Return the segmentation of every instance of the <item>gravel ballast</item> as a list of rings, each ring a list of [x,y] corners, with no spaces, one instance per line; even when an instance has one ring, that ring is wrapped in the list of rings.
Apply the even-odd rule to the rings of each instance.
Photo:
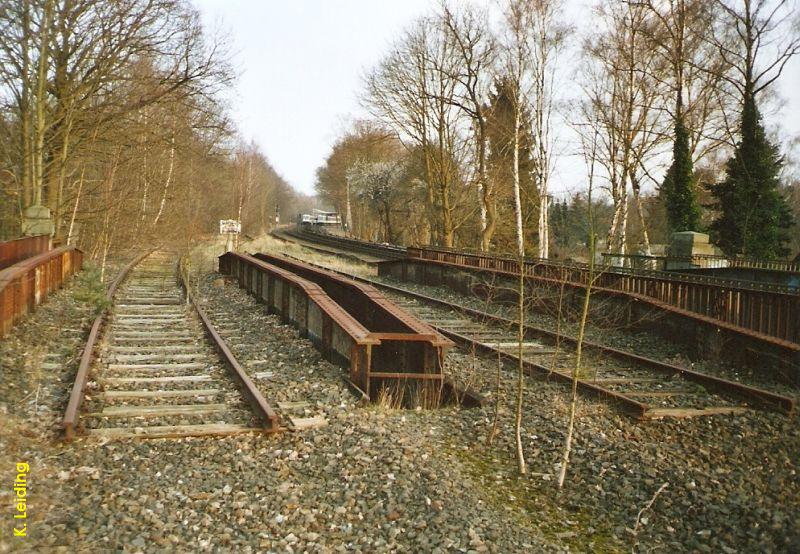
[[[499,432],[492,447],[485,444],[494,413],[496,361],[456,349],[448,356],[446,370],[481,391],[490,401],[481,409],[397,410],[379,405],[363,405],[342,382],[346,371],[323,360],[314,347],[234,284],[221,284],[218,275],[201,276],[198,297],[244,367],[274,407],[280,402],[306,402],[298,411],[277,410],[281,416],[324,417],[327,426],[274,436],[248,435],[227,438],[105,442],[83,438],[65,446],[54,428],[67,393],[56,393],[71,377],[75,364],[65,362],[50,371],[53,386],[38,401],[54,415],[48,419],[30,418],[31,387],[2,391],[0,401],[9,415],[2,437],[4,481],[9,484],[15,461],[30,461],[29,537],[23,542],[0,534],[0,549],[63,550],[302,552],[474,552],[625,551],[788,552],[800,549],[800,490],[796,464],[800,456],[799,418],[755,411],[738,416],[636,423],[606,404],[579,399],[576,435],[564,490],[555,488],[568,410],[567,388],[544,380],[526,380],[522,436],[529,474],[519,477],[514,456],[513,406],[515,393],[513,368],[503,369],[500,391]],[[21,329],[1,342],[4,377],[28,384],[31,370],[23,361],[35,338]],[[74,303],[72,287],[56,295],[24,324],[54,325],[59,306]],[[65,350],[77,348],[64,337],[38,333],[44,343],[62,342]],[[8,484],[2,492],[4,505],[11,490]]]

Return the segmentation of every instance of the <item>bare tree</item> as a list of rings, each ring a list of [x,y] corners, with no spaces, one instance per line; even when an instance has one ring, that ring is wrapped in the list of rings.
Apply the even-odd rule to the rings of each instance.
[[[584,116],[602,131],[598,148],[598,161],[606,171],[609,191],[614,205],[614,214],[607,238],[606,250],[624,255],[627,251],[628,191],[630,185],[642,232],[642,243],[646,253],[650,251],[649,239],[641,199],[642,179],[647,167],[659,152],[658,148],[665,142],[664,122],[659,116],[658,106],[663,102],[663,90],[652,76],[658,73],[658,59],[649,48],[648,11],[645,5],[629,3],[608,3],[598,11],[608,27],[588,41],[586,48],[590,65]]]
[[[412,26],[390,53],[367,78],[365,102],[373,114],[392,127],[421,159],[426,189],[426,207],[434,226],[431,233],[445,246],[453,246],[455,231],[469,216],[458,219],[457,210],[460,196],[457,186],[462,145],[458,129],[460,111],[451,103],[457,83],[453,77],[457,60],[453,46],[433,20],[421,19]]]
[[[562,488],[565,480],[571,452],[574,432],[577,408],[577,388],[582,366],[583,343],[590,304],[592,288],[595,277],[594,265],[596,240],[592,208],[592,194],[594,186],[595,167],[598,151],[598,133],[594,131],[588,143],[583,136],[583,152],[588,171],[588,225],[589,263],[588,277],[582,304],[576,350],[576,357],[571,376],[571,392],[569,413],[565,440],[558,481],[558,489]]]
[[[540,196],[538,257],[549,258],[549,183],[553,170],[553,158],[555,143],[553,118],[556,101],[556,71],[559,58],[571,29],[563,20],[563,0],[528,0],[527,4],[531,13],[530,31],[531,35],[529,52],[530,58],[532,113],[532,121],[535,139],[535,147],[533,151],[535,174]]]
[[[477,183],[480,196],[481,238],[480,246],[483,251],[488,251],[497,225],[497,208],[492,181],[487,178],[487,161],[486,104],[491,77],[490,69],[494,61],[495,51],[494,41],[489,31],[486,15],[469,6],[457,12],[443,2],[441,18],[448,40],[452,42],[458,62],[440,68],[459,85],[450,94],[437,99],[457,107],[470,119],[474,148],[474,179]]]
[[[723,62],[722,68],[711,69],[737,92],[737,107],[741,107],[746,97],[755,97],[767,90],[782,74],[789,60],[800,52],[800,34],[797,30],[800,25],[800,15],[794,2],[787,0],[745,0],[734,2],[730,0],[714,0],[714,6],[721,12],[713,32],[706,35],[706,39],[712,44]]]
[[[230,81],[230,72],[222,57],[224,53],[219,42],[206,43],[197,12],[185,4],[168,0],[127,0],[120,2],[95,2],[91,0],[16,0],[4,4],[0,11],[0,56],[14,62],[0,68],[4,92],[14,98],[19,116],[22,153],[17,171],[21,177],[24,205],[43,204],[52,210],[57,236],[62,232],[63,210],[75,208],[71,197],[76,193],[64,191],[66,186],[83,180],[68,181],[71,172],[77,171],[73,155],[85,141],[112,125],[122,125],[130,115],[147,106],[165,102],[186,103],[199,96],[210,96]]]

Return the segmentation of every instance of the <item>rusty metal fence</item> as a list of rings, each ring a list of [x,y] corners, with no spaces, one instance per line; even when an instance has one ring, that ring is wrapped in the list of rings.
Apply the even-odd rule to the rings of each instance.
[[[49,235],[36,235],[38,236],[25,237],[7,241],[0,242],[0,270],[10,267],[19,262],[31,257],[47,252],[51,247],[51,239]]]
[[[787,291],[786,287],[778,285],[749,283],[743,286],[741,282],[713,278],[671,275],[655,271],[627,271],[601,266],[596,269],[593,286],[644,296],[663,303],[752,331],[791,342],[800,343],[800,293]],[[426,248],[408,247],[408,257],[519,275],[519,260],[509,257],[495,256],[438,248]],[[589,282],[589,268],[586,264],[550,262],[545,260],[527,260],[522,263],[525,276],[568,282],[584,286]]]
[[[0,271],[0,337],[5,336],[17,320],[33,310],[46,299],[49,294],[61,287],[70,276],[81,269],[83,261],[83,253],[73,247],[62,247],[26,259]]]

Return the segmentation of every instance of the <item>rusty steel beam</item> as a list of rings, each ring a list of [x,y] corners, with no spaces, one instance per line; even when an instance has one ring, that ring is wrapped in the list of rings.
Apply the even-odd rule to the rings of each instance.
[[[704,277],[670,274],[665,272],[638,270],[621,270],[617,268],[602,268],[594,277],[593,289],[605,295],[624,296],[652,306],[657,309],[674,313],[723,328],[735,333],[743,333],[762,341],[771,341],[780,346],[793,345],[800,348],[800,294],[781,286],[764,284],[744,285],[740,282]],[[408,259],[416,262],[514,277],[519,275],[520,265],[516,259],[503,256],[494,256],[435,248],[416,248],[408,247]],[[523,263],[522,269],[526,278],[542,283],[584,289],[589,278],[587,265],[558,263],[547,260],[531,260]]]
[[[225,341],[218,332],[205,312],[193,298],[189,288],[184,282],[182,274],[179,270],[179,280],[195,310],[200,318],[206,332],[226,362],[233,376],[240,386],[244,394],[250,403],[254,411],[262,422],[266,431],[275,432],[283,430],[280,425],[278,416],[256,385],[241,366]]]
[[[376,288],[330,273],[323,273],[310,266],[301,266],[291,260],[263,255],[256,256],[228,253],[220,257],[220,272],[235,276],[241,286],[268,304],[269,309],[278,313],[298,327],[303,335],[308,336],[328,360],[349,366],[351,383],[370,397],[376,390],[372,378],[377,373],[403,374],[416,375],[420,381],[429,380],[427,375],[441,375],[445,349],[454,344],[431,327],[389,301]],[[346,306],[340,305],[339,299],[344,299]],[[333,298],[331,292],[340,298]]]
[[[45,300],[49,293],[61,287],[67,279],[82,267],[83,252],[73,247],[62,247],[28,258],[0,271],[0,337],[5,336],[16,321]]]
[[[349,371],[349,379],[354,386],[366,393],[369,385],[368,373],[372,363],[372,348],[380,344],[380,340],[370,336],[370,332],[332,299],[318,285],[280,268],[259,260],[251,256],[229,252],[219,257],[219,272],[235,277],[242,288],[255,295],[257,299],[267,304],[268,311],[280,314],[282,318],[298,328],[302,336],[308,337],[325,358],[339,365],[347,364]],[[338,340],[334,340],[334,328],[341,335]]]
[[[47,252],[52,248],[50,235],[38,235],[36,236],[26,237],[0,242],[0,270],[6,269],[17,263],[26,259]]]
[[[101,327],[109,310],[107,307],[102,313],[97,315],[93,323],[82,353],[81,358],[62,423],[65,434],[65,440],[70,441],[74,438],[79,418],[79,413],[85,394],[85,387],[87,382],[96,342],[99,337]],[[111,302],[117,289],[132,269],[135,266],[152,252],[148,251],[136,257],[123,268],[107,289],[106,297]]]
[[[429,325],[387,299],[371,284],[352,279],[334,271],[288,257],[259,253],[252,257],[280,267],[318,284],[341,305],[363,323],[372,333],[409,332],[419,335],[431,335],[431,346],[439,348],[447,348],[453,344],[440,335]]]
[[[686,379],[708,387],[727,392],[747,401],[754,401],[759,404],[790,415],[794,413],[796,402],[794,398],[692,370],[673,364],[666,363],[616,348],[585,340],[582,347],[608,354],[620,360],[642,366],[671,375],[678,374]],[[504,326],[516,325],[513,320],[457,304],[363,277],[338,272],[353,279],[359,280],[385,290],[408,296],[436,305],[455,310],[467,315]],[[649,416],[651,409],[647,404],[639,402],[620,393],[606,389],[588,380],[579,380],[578,385],[582,390],[614,400],[624,406],[626,411],[639,418],[646,419],[659,416]],[[525,336],[537,336],[560,340],[574,345],[578,343],[578,338],[530,325],[524,325]],[[439,328],[440,332],[461,343],[480,350],[497,354],[497,349],[454,332]],[[571,376],[553,371],[546,367],[523,359],[525,367],[535,372],[551,374],[557,378],[571,380]],[[507,359],[517,361],[517,356],[500,350],[499,355]]]
[[[744,331],[759,342],[774,338],[779,349],[788,344],[800,345],[800,296],[797,289],[775,284],[746,282],[712,277],[642,269],[622,268],[606,266],[595,275],[595,289],[605,294],[626,295],[634,300],[644,302],[658,309],[672,311],[683,316],[695,317],[698,321],[724,328],[735,333]],[[305,230],[295,233],[307,240],[395,260],[405,251],[407,259],[433,261],[476,270],[500,272],[518,276],[520,268],[517,258],[501,255],[493,255],[465,250],[430,246],[405,248],[380,244],[318,232]],[[526,258],[521,268],[528,278],[544,282],[566,282],[569,287],[584,287],[588,279],[588,266],[584,264],[559,262],[547,259]]]
[[[637,293],[597,285],[593,285],[591,290],[604,296],[625,298],[651,307],[656,310],[666,312],[681,317],[686,318],[708,327],[723,329],[732,334],[752,339],[766,345],[784,350],[792,356],[800,355],[800,343],[770,335],[753,329],[757,322],[748,327],[739,325],[694,311],[663,302],[652,297]],[[464,271],[486,272],[513,278],[518,277],[518,273],[502,269],[486,268],[461,265],[456,263],[425,259],[408,259],[413,263],[424,263]],[[526,280],[532,281],[554,287],[564,287],[583,290],[586,285],[582,283],[573,281],[565,281],[548,277],[525,275]],[[784,313],[800,314],[800,309],[790,309],[784,306]],[[789,298],[794,303],[800,304],[800,296]],[[379,266],[386,264],[397,263],[396,261],[382,262]],[[764,320],[764,313],[760,312],[761,319]],[[770,309],[768,304],[764,309]]]

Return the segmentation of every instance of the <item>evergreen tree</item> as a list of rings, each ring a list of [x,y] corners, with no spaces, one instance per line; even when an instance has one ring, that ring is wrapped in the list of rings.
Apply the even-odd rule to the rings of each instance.
[[[495,193],[498,200],[498,226],[493,242],[495,247],[499,250],[513,251],[515,227],[507,223],[513,222],[512,172],[513,160],[515,107],[513,82],[508,77],[498,77],[495,82],[494,90],[490,93],[486,110],[486,132],[489,149],[487,160],[490,177],[494,182]],[[534,176],[535,170],[532,152],[534,144],[534,138],[532,134],[530,111],[524,106],[520,114],[521,128],[519,137],[520,149],[519,153],[521,197],[523,212],[523,225],[526,243],[533,244],[539,239],[536,225],[539,207],[539,195]]]
[[[673,144],[673,160],[661,187],[661,194],[665,205],[669,230],[670,232],[683,231],[694,231],[698,230],[700,218],[700,212],[695,193],[695,180],[693,174],[693,165],[689,148],[689,134],[681,118],[677,118],[675,126],[675,136]]]
[[[755,100],[755,96],[751,87],[747,87],[744,97],[739,143],[726,165],[726,179],[712,187],[713,205],[720,215],[711,225],[710,229],[714,241],[729,255],[742,254],[746,256],[769,259],[784,257],[789,253],[785,245],[789,238],[789,229],[794,223],[790,209],[780,193],[779,175],[783,161],[777,146],[768,141]]]

